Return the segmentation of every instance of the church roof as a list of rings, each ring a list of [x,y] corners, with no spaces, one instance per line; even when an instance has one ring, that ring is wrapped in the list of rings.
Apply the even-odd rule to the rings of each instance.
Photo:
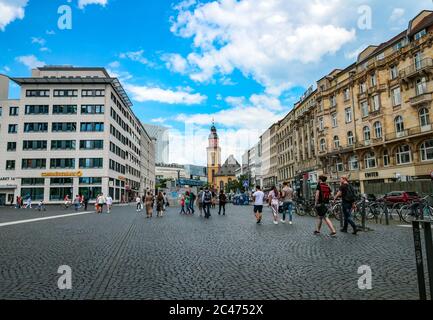
[[[230,155],[228,159],[226,161],[222,166],[216,175],[217,176],[235,176],[236,174],[235,175],[236,170],[240,168],[240,165],[233,155]]]

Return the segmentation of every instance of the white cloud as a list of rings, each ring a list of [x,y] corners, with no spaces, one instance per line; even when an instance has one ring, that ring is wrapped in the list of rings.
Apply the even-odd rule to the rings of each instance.
[[[16,58],[16,62],[17,61],[23,64],[30,69],[32,69],[44,66],[46,65],[45,62],[41,61],[39,61],[37,57],[33,55],[27,55],[25,56],[20,56]]]
[[[390,21],[393,22],[401,21],[401,19],[405,14],[405,9],[401,8],[394,8],[390,17]]]
[[[27,6],[28,0],[0,0],[0,30],[5,31],[6,26],[11,23],[17,19],[23,20],[25,13],[25,7]]]
[[[108,66],[107,71],[111,77],[116,78],[117,78],[122,82],[124,82],[133,78],[133,77],[129,72],[116,69],[115,67],[112,68]]]
[[[165,62],[166,62],[166,68],[170,70],[177,73],[184,74],[187,72],[188,66],[188,61],[178,54],[164,54],[161,59]]]
[[[80,9],[84,9],[86,5],[91,5],[95,4],[96,5],[100,5],[104,7],[107,5],[108,1],[109,0],[79,0],[78,5]]]
[[[142,102],[152,101],[157,102],[171,104],[180,104],[191,105],[200,104],[204,102],[207,98],[207,97],[198,93],[194,94],[184,91],[175,91],[168,89],[164,89],[156,87],[138,86],[129,84],[125,84],[125,88],[132,96],[135,101]]]
[[[53,30],[47,30],[46,33],[48,35],[54,35],[57,33]]]
[[[237,68],[247,77],[251,77],[267,88],[268,93],[278,94],[297,83],[298,75],[304,73],[307,65],[320,62],[323,57],[329,54],[334,54],[341,49],[343,45],[355,39],[355,30],[344,27],[337,17],[349,18],[345,14],[347,7],[346,0],[317,0],[313,1],[295,0],[291,1],[277,0],[262,1],[258,0],[217,0],[204,4],[198,4],[192,7],[180,7],[176,17],[172,19],[171,31],[180,37],[192,38],[194,50],[185,58],[191,67],[190,78],[200,82],[211,81],[216,73],[223,76],[231,74]]]
[[[165,123],[167,120],[168,119],[164,118],[160,117],[161,118],[156,118],[151,120],[152,123],[156,123],[161,124]]]
[[[351,60],[357,60],[358,57],[361,52],[365,50],[368,46],[366,45],[362,45],[356,49],[352,51],[348,52],[345,53],[345,58]]]
[[[11,70],[8,66],[4,66],[4,67],[0,69],[0,74],[5,74],[10,72]]]
[[[134,51],[123,53],[122,53],[118,56],[122,59],[128,59],[133,61],[138,62],[142,64],[148,64],[149,62],[144,56],[144,50],[140,50],[138,51]]]
[[[42,38],[36,37],[32,37],[31,39],[33,44],[37,44],[41,46],[44,46],[46,44],[46,40]]]

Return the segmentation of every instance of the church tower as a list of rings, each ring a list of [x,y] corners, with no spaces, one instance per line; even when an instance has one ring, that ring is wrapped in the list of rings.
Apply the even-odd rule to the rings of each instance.
[[[219,146],[219,139],[215,125],[213,123],[209,137],[209,145],[207,149],[207,160],[208,178],[208,182],[213,188],[217,188],[215,176],[219,171],[221,167],[221,149]]]

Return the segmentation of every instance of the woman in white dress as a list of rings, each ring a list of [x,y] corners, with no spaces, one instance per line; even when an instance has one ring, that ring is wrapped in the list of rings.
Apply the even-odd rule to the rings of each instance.
[[[272,191],[269,193],[268,200],[269,204],[271,207],[274,219],[274,224],[277,225],[278,225],[279,217],[279,210],[280,194],[277,188],[275,186]]]

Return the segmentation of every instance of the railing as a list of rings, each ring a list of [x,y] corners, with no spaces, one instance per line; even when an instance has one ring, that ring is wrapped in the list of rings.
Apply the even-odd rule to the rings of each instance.
[[[427,58],[415,63],[408,67],[400,71],[400,77],[405,78],[411,77],[412,76],[425,69],[433,67],[433,59],[431,58]]]
[[[421,94],[412,98],[410,98],[410,102],[411,106],[415,106],[420,104],[432,101],[433,97],[432,93],[423,93],[425,94]]]
[[[432,133],[430,132],[432,131],[427,129],[431,129],[431,125],[427,125],[429,126],[418,126],[407,129],[400,132],[394,132],[386,135],[385,137],[386,141],[389,141],[398,139],[408,137],[415,135],[427,133]]]

